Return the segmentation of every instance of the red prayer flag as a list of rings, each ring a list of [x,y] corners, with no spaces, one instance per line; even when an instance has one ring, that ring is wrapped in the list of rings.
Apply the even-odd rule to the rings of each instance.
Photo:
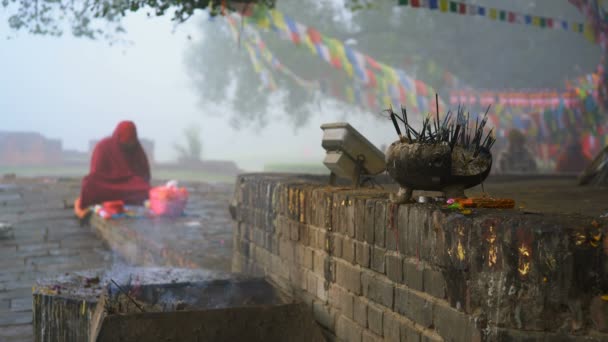
[[[307,32],[312,43],[314,44],[318,44],[322,41],[321,36],[321,35],[318,31],[313,28],[309,27],[308,29],[307,27]]]
[[[460,3],[459,6],[459,13],[462,14],[466,14],[466,4],[464,3]]]
[[[420,7],[420,1],[418,0],[411,0],[411,6],[414,7]]]
[[[516,21],[516,14],[513,12],[508,12],[508,22],[512,23]]]

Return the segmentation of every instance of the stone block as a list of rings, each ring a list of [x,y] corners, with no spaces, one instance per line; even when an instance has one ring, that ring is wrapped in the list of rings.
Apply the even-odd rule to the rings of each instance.
[[[339,258],[343,257],[342,256],[343,248],[343,241],[344,239],[342,235],[338,234],[332,234],[330,240],[332,245],[330,249],[331,249],[330,254]]]
[[[285,240],[281,240],[279,243],[279,255],[283,260],[287,262],[292,263],[295,261],[295,244],[291,241]]]
[[[377,305],[370,303],[368,306],[368,326],[371,331],[377,334],[382,336],[384,332],[383,331],[383,319],[384,309]]]
[[[309,246],[310,244],[309,234],[308,229],[309,229],[307,224],[298,224],[298,233],[300,241],[300,243],[306,246]]]
[[[423,283],[425,292],[437,298],[442,299],[446,299],[446,282],[443,274],[439,271],[429,268],[425,268],[423,271],[424,279]]]
[[[311,248],[307,247],[303,247],[302,249],[302,253],[300,255],[300,262],[301,266],[309,270],[313,270],[314,258],[314,250]]]
[[[375,205],[374,220],[374,244],[378,246],[383,248],[385,247],[386,227],[386,201],[378,200]]]
[[[354,209],[355,221],[354,219],[355,235],[356,239],[360,241],[365,241],[365,200],[362,198],[354,198]]]
[[[361,295],[361,270],[345,262],[341,261],[336,261],[336,280],[339,285],[353,293],[357,295]]]
[[[336,334],[339,339],[344,341],[355,342],[361,342],[362,338],[362,329],[357,323],[342,315],[337,318],[336,325]]]
[[[387,203],[386,210],[386,235],[385,237],[387,250],[393,251],[397,251],[399,246],[399,233],[398,231],[399,227],[398,223],[399,213],[399,205],[394,205],[390,203]]]
[[[347,317],[351,319],[354,319],[354,296],[348,292],[346,291],[341,290],[339,293],[339,306],[343,314]]]
[[[374,244],[374,222],[375,214],[376,200],[371,199],[367,199],[365,202],[364,226],[364,240],[370,244]]]
[[[400,325],[398,320],[398,316],[390,312],[385,312],[383,316],[383,331],[384,341],[391,342],[400,342]]]
[[[355,240],[348,238],[345,237],[343,240],[342,249],[342,258],[347,261],[351,263],[355,263],[356,257],[356,251]]]
[[[330,330],[335,330],[335,312],[331,311],[329,306],[322,303],[318,301],[313,301],[313,313],[316,320],[319,324],[326,328]]]
[[[381,336],[379,336],[368,330],[364,330],[363,333],[362,338],[362,342],[382,342],[383,340]]]
[[[384,274],[385,272],[385,259],[386,249],[375,246],[372,247],[371,264],[371,268],[376,272]]]
[[[316,248],[329,252],[329,246],[328,235],[327,231],[323,229],[319,229],[318,231],[317,229],[317,233],[316,244],[317,242]]]
[[[435,304],[434,307],[434,328],[439,335],[445,339],[451,339],[457,341],[471,341],[471,332],[468,318],[465,313],[456,310],[447,305]]]
[[[318,276],[325,277],[326,267],[325,265],[326,261],[329,257],[327,254],[321,251],[315,251],[314,256],[313,266],[313,270]]]
[[[424,291],[424,270],[421,262],[413,259],[404,259],[404,283],[409,287],[415,290],[420,291]]]
[[[421,342],[421,333],[409,324],[405,323],[401,323],[403,324],[400,324],[400,328],[401,342]]]
[[[409,209],[411,205],[400,205],[398,212],[398,219],[397,219],[399,234],[399,250],[402,255],[411,257],[416,255],[408,254],[407,246],[409,235],[408,237],[409,225]]]
[[[355,206],[352,200],[353,199],[347,198],[347,203],[344,209],[345,231],[344,233],[348,236],[352,238],[356,238],[355,225]]]
[[[385,256],[386,274],[389,279],[397,283],[403,283],[403,259],[400,255],[396,254],[388,254],[388,252]]]
[[[360,325],[365,328],[367,327],[367,307],[368,305],[366,300],[362,299],[362,297],[354,297],[354,305],[353,310],[354,320]]]
[[[363,295],[369,299],[390,309],[394,308],[393,307],[394,293],[394,285],[390,282],[385,280],[371,272],[365,271],[361,274],[361,283],[362,287]]]
[[[370,262],[371,258],[370,253],[370,248],[371,246],[365,242],[362,242],[356,241],[356,261],[360,266],[368,268],[370,267]]]

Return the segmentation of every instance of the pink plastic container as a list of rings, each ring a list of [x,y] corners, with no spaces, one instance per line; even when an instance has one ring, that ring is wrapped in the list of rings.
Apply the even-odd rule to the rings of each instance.
[[[149,193],[149,198],[150,208],[155,215],[174,217],[182,215],[186,206],[188,198],[188,191],[184,188],[171,188],[163,186],[152,188]]]

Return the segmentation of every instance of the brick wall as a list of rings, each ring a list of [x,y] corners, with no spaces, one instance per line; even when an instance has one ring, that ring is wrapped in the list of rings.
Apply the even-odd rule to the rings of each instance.
[[[284,290],[310,305],[319,324],[324,327],[328,338],[349,341],[444,341],[578,340],[593,341],[608,340],[608,244],[606,222],[585,217],[525,215],[516,211],[478,210],[467,216],[429,204],[390,205],[385,191],[328,187],[311,179],[280,175],[249,174],[238,177],[234,197],[233,270],[265,276]]]

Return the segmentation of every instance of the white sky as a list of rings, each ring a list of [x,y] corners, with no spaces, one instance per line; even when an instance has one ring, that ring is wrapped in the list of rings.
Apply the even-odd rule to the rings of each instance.
[[[227,111],[214,108],[204,110],[197,106],[197,97],[186,72],[184,57],[189,42],[187,35],[195,37],[201,32],[195,28],[196,18],[181,26],[173,33],[173,25],[168,18],[149,19],[142,15],[129,16],[124,23],[128,33],[126,38],[134,42],[133,46],[109,46],[108,42],[73,38],[67,31],[62,38],[42,37],[21,33],[9,40],[4,37],[16,34],[7,28],[6,17],[0,11],[0,130],[19,131],[37,131],[48,137],[62,139],[65,149],[87,150],[89,140],[109,135],[120,120],[130,119],[136,122],[140,136],[153,139],[156,144],[155,157],[159,160],[171,160],[174,156],[173,143],[178,141],[183,130],[187,125],[198,124],[202,129],[205,159],[234,159],[243,169],[260,170],[266,162],[321,162],[324,154],[320,145],[321,135],[320,124],[335,121],[339,114],[318,116],[295,133],[290,126],[278,122],[261,130],[249,129],[234,131],[228,126],[228,118],[221,115]],[[385,129],[392,129],[388,121],[377,127],[379,122],[370,117],[349,119],[351,123],[376,144],[388,142]]]

